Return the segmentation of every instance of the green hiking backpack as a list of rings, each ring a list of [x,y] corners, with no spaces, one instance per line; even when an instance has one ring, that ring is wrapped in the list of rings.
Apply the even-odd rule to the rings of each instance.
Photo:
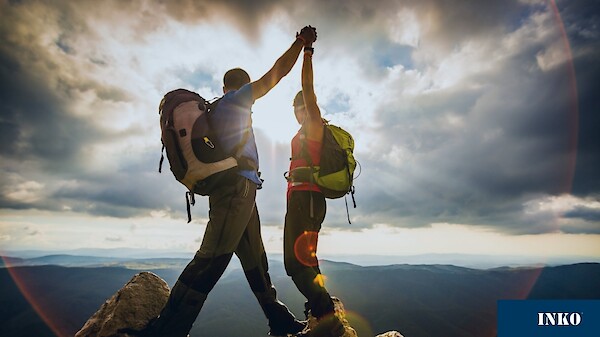
[[[324,133],[320,161],[320,165],[314,168],[313,177],[315,183],[319,186],[325,197],[333,199],[342,197],[349,193],[354,194],[353,181],[356,165],[356,161],[353,155],[354,147],[354,140],[350,133],[340,127],[326,123],[324,129]]]
[[[355,190],[353,185],[355,168],[358,164],[353,155],[354,147],[354,141],[352,135],[348,132],[340,127],[325,122],[324,132],[319,166],[312,165],[312,161],[303,145],[300,155],[305,159],[310,167],[300,167],[293,170],[286,175],[287,181],[302,182],[310,182],[316,184],[326,198],[333,199],[340,198],[348,194],[351,194],[354,206],[356,209],[356,203],[354,197]]]

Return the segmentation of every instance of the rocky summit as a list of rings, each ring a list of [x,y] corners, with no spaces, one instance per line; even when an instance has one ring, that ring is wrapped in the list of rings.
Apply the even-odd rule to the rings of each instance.
[[[158,315],[168,298],[170,292],[167,282],[151,272],[142,272],[137,274],[101,306],[99,310],[91,316],[81,329],[76,333],[75,337],[129,337],[129,334],[118,332],[123,329],[130,329],[139,330],[145,327],[150,320]],[[345,333],[342,337],[358,337],[356,331],[352,328],[347,320],[343,304],[339,299],[334,297],[335,313],[341,320],[345,328]],[[396,331],[388,331],[375,337],[405,337]],[[317,321],[309,312],[308,319],[310,328],[316,325]]]
[[[118,332],[121,328],[129,328],[139,330],[146,326],[149,320],[157,316],[168,299],[169,293],[169,288],[166,282],[156,275],[149,272],[142,272],[137,274],[100,307],[100,308],[84,325],[81,330],[76,333],[75,337],[127,337],[127,334],[123,334]]]

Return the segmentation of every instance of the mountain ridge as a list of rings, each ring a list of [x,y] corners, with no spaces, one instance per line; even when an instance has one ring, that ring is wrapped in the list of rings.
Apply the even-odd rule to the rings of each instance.
[[[600,256],[528,256],[506,255],[458,254],[445,254],[433,253],[429,254],[397,255],[339,254],[328,254],[320,253],[320,259],[342,262],[346,262],[363,266],[380,266],[398,264],[446,264],[479,269],[486,269],[506,266],[511,267],[541,265],[563,265],[581,262],[600,262]],[[53,255],[87,256],[120,259],[176,258],[190,260],[195,252],[174,251],[132,248],[112,248],[108,249],[86,248],[87,249],[55,250],[16,250],[0,251],[0,255],[27,259]],[[282,253],[268,253],[269,259],[283,261]]]
[[[130,269],[161,263],[167,267],[179,267],[188,263],[193,255],[177,257],[173,256],[142,256],[138,257],[126,256],[115,256],[83,255],[62,253],[39,255],[31,255],[31,251],[29,251],[19,257],[18,253],[11,255],[6,254],[0,256],[0,267],[11,266],[36,265],[88,266],[97,267],[105,265],[120,266],[124,266],[129,265]],[[583,263],[600,263],[592,258],[578,260],[574,257],[567,259],[570,263],[557,264],[558,260],[551,263],[534,262],[512,263],[509,262],[505,263],[490,263],[488,267],[479,262],[473,263],[460,263],[456,264],[448,262],[439,262],[425,263],[419,262],[415,263],[403,262],[399,263],[377,264],[370,264],[364,265],[357,262],[344,261],[340,261],[329,258],[325,258],[321,260],[323,263],[332,262],[337,264],[339,269],[344,264],[355,266],[370,267],[392,268],[392,266],[409,266],[409,268],[420,265],[433,266],[450,266],[471,269],[493,270],[494,269],[531,268],[555,266]],[[273,261],[277,263],[282,261],[278,254],[270,255],[269,261]],[[467,255],[459,255],[464,259]],[[429,254],[425,256],[432,257]]]
[[[501,299],[600,299],[600,289],[591,281],[600,279],[600,263],[584,263],[552,267],[516,268],[501,270],[483,270],[444,265],[397,265],[378,267],[324,261],[322,267],[330,292],[341,299],[349,313],[349,320],[360,336],[369,336],[374,331],[400,330],[407,337],[436,336],[477,337],[490,334],[495,328],[496,300]],[[38,308],[71,337],[107,298],[123,286],[138,270],[112,266],[102,267],[70,267],[46,265],[0,268],[0,335],[8,337],[31,336],[33,331],[37,337],[55,337],[52,331],[44,330],[44,325],[17,286],[26,290],[30,299],[35,299]],[[249,331],[256,332],[256,336],[266,336],[266,323],[241,271],[233,264],[211,293],[192,331],[192,336],[227,337]],[[304,299],[298,292],[279,261],[271,261],[271,276],[281,298],[297,316],[302,317]],[[150,269],[172,286],[183,268],[163,268],[159,265]]]

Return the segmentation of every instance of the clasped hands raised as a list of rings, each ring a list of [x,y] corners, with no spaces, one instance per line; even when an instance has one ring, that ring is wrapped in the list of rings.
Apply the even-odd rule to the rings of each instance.
[[[310,46],[316,41],[317,37],[317,33],[316,28],[309,25],[304,27],[303,27],[299,33],[296,33],[296,38],[303,40],[304,46]]]

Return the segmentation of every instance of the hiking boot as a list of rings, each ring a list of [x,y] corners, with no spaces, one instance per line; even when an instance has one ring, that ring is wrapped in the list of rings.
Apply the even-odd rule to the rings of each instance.
[[[295,317],[283,303],[278,300],[273,296],[275,294],[274,290],[270,292],[260,293],[255,293],[266,317],[270,328],[269,335],[274,336],[286,336],[290,333],[292,335],[303,330],[307,324],[307,321],[298,321]]]
[[[299,333],[294,336],[297,337],[342,337],[345,333],[345,328],[342,323],[337,316],[333,315],[334,316],[329,316],[319,319],[317,325],[312,329],[306,329]]]
[[[298,333],[302,331],[307,325],[307,321],[300,321],[295,319],[292,321],[288,321],[284,323],[272,322],[274,323],[269,323],[270,328],[269,335],[275,337],[293,335]]]

